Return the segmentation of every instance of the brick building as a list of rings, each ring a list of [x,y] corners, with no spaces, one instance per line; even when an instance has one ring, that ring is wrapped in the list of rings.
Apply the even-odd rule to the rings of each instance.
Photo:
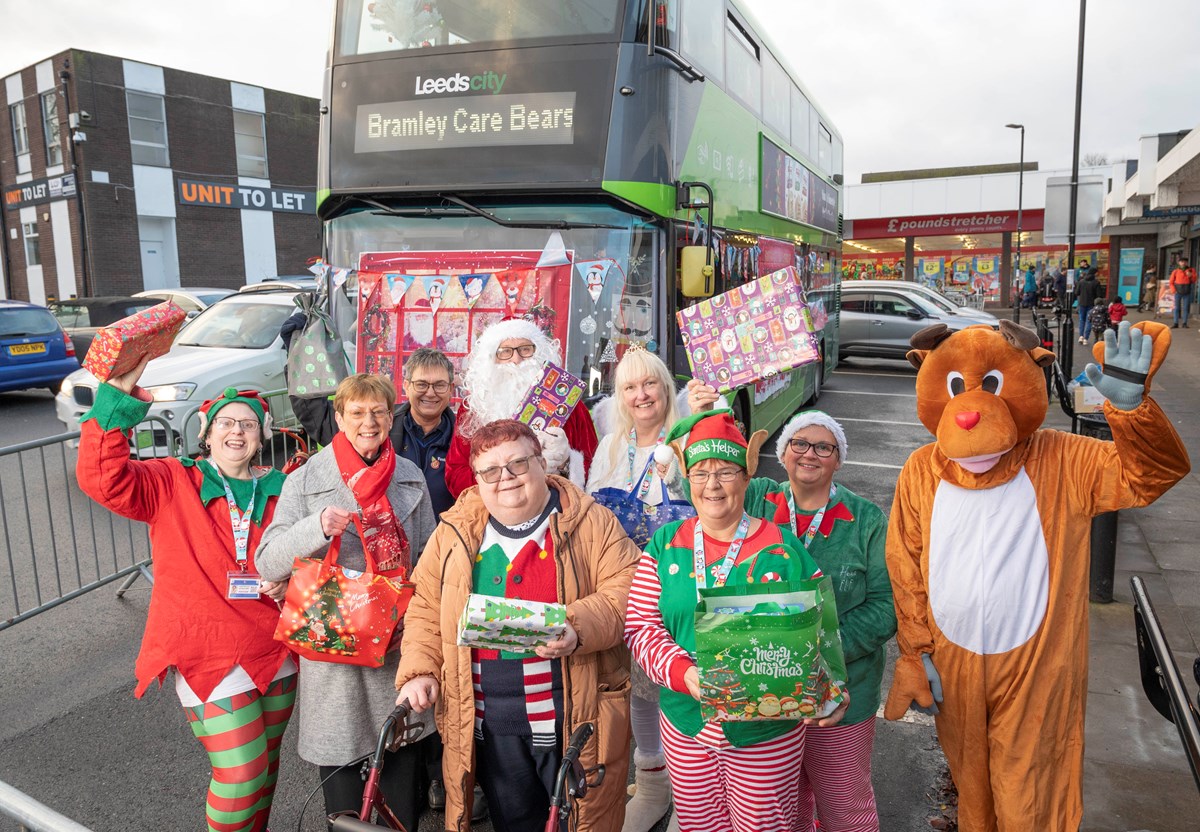
[[[143,289],[181,286],[235,287],[274,275],[303,273],[306,260],[321,252],[315,205],[319,103],[317,99],[80,50],[68,50],[3,78],[4,107],[0,113],[0,234],[0,296],[44,303],[47,298],[131,293]]]

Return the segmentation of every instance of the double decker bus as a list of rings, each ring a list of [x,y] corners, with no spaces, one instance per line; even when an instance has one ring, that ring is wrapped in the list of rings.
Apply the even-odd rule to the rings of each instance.
[[[739,0],[338,0],[322,108],[318,203],[328,264],[359,270],[358,367],[369,372],[396,373],[407,354],[420,346],[437,346],[459,367],[477,332],[508,314],[527,314],[560,340],[567,369],[585,380],[591,394],[611,391],[616,361],[631,344],[640,344],[663,357],[680,377],[690,375],[675,317],[677,310],[786,266],[798,268],[819,328],[822,361],[736,391],[729,398],[745,428],[773,430],[803,403],[816,400],[824,375],[836,367],[842,194],[842,140]]]

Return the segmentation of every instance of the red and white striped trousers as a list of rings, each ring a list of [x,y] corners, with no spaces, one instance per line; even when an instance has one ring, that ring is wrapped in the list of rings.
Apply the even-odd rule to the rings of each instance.
[[[871,761],[875,731],[875,717],[852,725],[825,727],[810,725],[806,728],[805,749],[800,780],[800,817],[809,821],[801,828],[806,832],[815,832],[817,827],[812,821],[815,805],[821,832],[879,832],[880,826],[872,784]]]
[[[805,751],[805,728],[803,724],[777,738],[750,746],[736,747],[727,742],[718,723],[708,723],[696,738],[680,733],[664,716],[661,720],[662,741],[681,832],[793,832],[801,828],[799,790],[801,764]]]

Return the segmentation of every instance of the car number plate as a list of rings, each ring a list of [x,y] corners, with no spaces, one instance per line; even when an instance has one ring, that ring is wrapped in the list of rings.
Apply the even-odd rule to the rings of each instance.
[[[8,350],[10,355],[18,355],[41,354],[46,352],[46,344],[43,342],[32,343],[13,345],[9,345]]]

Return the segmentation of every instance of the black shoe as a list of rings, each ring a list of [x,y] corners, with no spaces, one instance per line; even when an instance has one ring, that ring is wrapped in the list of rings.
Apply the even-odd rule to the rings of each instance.
[[[1188,324],[1187,323],[1183,323],[1182,326],[1182,328],[1188,328]]]
[[[486,798],[481,788],[477,784],[474,788],[473,803],[473,807],[471,815],[471,819],[473,823],[482,821],[488,817],[489,811]]]
[[[444,787],[441,780],[432,780],[428,789],[428,803],[430,809],[439,810],[444,810],[446,801],[446,797]]]
[[[1179,328],[1179,325],[1177,324],[1173,324],[1171,327],[1172,329]]]

